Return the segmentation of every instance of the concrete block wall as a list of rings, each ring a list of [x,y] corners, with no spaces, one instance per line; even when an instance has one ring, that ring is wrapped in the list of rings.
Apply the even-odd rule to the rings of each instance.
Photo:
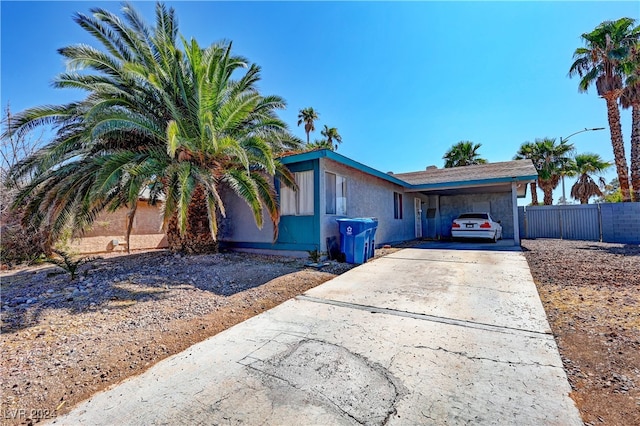
[[[601,210],[602,228],[602,240],[605,242],[629,244],[640,244],[640,202],[632,203],[604,203],[600,205]]]
[[[113,213],[103,212],[97,217],[91,229],[84,233],[81,237],[72,239],[68,244],[70,250],[79,254],[100,253],[125,250],[126,219],[129,208],[122,208]],[[130,240],[131,250],[167,248],[167,241],[162,226],[162,214],[160,202],[151,207],[145,200],[138,203]],[[123,244],[113,245],[114,239]]]

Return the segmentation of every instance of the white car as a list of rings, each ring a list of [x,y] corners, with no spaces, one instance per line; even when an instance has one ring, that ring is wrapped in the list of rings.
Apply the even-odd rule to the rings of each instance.
[[[460,215],[453,221],[452,228],[452,237],[455,239],[459,238],[484,239],[489,239],[495,242],[502,238],[502,227],[500,222],[493,220],[489,213],[485,212],[474,212],[472,213],[464,213]]]

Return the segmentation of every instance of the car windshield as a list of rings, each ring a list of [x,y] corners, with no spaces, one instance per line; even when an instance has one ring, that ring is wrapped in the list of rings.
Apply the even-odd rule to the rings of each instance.
[[[466,214],[462,214],[457,218],[460,219],[483,219],[488,220],[488,214],[484,213],[464,213]]]

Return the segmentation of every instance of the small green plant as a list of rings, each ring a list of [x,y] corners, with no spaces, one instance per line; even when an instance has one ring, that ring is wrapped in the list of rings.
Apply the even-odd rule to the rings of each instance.
[[[93,261],[99,259],[98,257],[81,257],[76,259],[70,254],[62,250],[53,250],[54,253],[60,257],[47,257],[44,261],[55,265],[62,269],[70,275],[70,279],[72,282],[76,278],[79,267],[83,265]]]
[[[310,251],[308,251],[309,255],[309,259],[314,263],[319,263],[323,253],[316,249]]]

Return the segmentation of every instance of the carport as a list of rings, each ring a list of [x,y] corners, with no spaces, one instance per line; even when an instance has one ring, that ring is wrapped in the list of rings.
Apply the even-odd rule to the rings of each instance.
[[[427,197],[429,201],[423,201],[420,209],[422,236],[433,239],[445,239],[450,237],[450,224],[461,212],[486,211],[502,222],[504,238],[513,240],[516,245],[520,245],[517,199],[525,197],[528,184],[538,178],[536,169],[530,160],[514,160],[514,161],[441,169],[431,165],[425,171],[396,174],[394,176],[412,185],[406,189],[405,193],[419,193]]]

